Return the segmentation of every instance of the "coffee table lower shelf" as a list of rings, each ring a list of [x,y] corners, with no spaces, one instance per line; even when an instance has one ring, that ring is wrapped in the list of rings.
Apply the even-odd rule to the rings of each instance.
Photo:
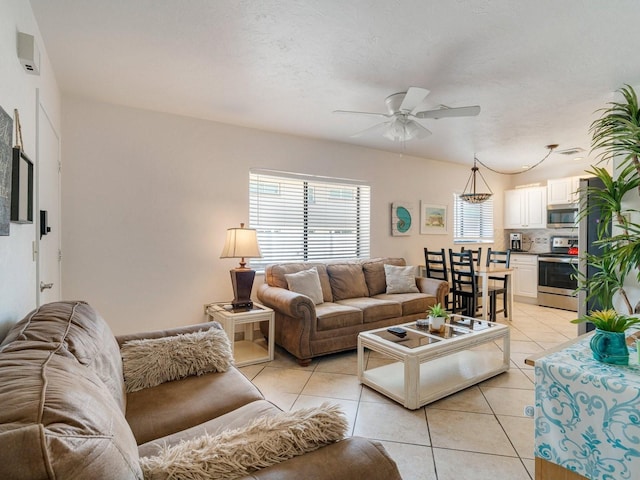
[[[361,332],[358,337],[358,377],[360,382],[410,409],[415,409],[476,384],[508,370],[510,365],[509,327],[502,324],[453,315],[443,331],[435,333],[418,328],[414,322],[401,325],[405,334],[399,337],[391,334],[384,328]]]
[[[413,385],[405,385],[405,366],[402,362],[398,362],[364,371],[359,381],[410,409],[416,409],[506,371],[509,367],[504,365],[502,358],[490,357],[483,351],[462,351],[435,359],[420,365],[420,379]],[[414,392],[408,391],[413,388]]]

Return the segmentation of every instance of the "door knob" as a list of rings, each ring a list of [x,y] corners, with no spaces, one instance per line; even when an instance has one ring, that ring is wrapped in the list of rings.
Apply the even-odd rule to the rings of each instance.
[[[52,288],[54,284],[52,283],[45,283],[41,281],[40,284],[40,290],[41,292],[45,290],[46,289],[50,289]]]

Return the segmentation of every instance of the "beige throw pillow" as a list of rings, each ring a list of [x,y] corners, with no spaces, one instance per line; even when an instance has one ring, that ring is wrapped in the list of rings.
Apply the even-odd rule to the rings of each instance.
[[[132,392],[155,386],[167,382],[194,375],[200,375],[211,372],[225,372],[233,363],[233,357],[230,343],[225,331],[218,328],[212,328],[208,330],[153,339],[132,340],[124,343],[121,347],[121,352],[125,382],[127,392]]]
[[[403,267],[384,264],[387,288],[386,291],[387,294],[407,293],[419,293],[415,278],[415,266],[403,266]]]
[[[358,263],[341,263],[337,264],[327,264],[327,270],[334,299],[336,301],[353,298],[364,297],[369,297],[369,291],[365,279],[362,265]]]
[[[308,296],[316,305],[324,303],[322,288],[316,266],[312,268],[295,273],[285,275],[289,290],[298,293]]]
[[[215,436],[208,434],[184,441],[174,446],[165,446],[157,456],[140,458],[140,463],[146,480],[173,478],[182,478],[192,480],[204,480],[219,479],[232,480],[249,476],[255,471],[315,450],[322,446],[342,440],[347,432],[348,422],[338,406],[325,403],[318,407],[289,412],[282,412],[272,416],[259,417],[244,427],[225,431]]]

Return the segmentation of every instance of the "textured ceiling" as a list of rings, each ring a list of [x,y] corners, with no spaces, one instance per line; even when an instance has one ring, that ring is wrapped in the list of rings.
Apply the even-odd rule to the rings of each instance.
[[[445,161],[472,164],[474,152],[485,164],[505,170],[517,170],[523,164],[536,163],[546,152],[545,145],[556,143],[563,149],[574,147],[589,149],[588,129],[596,111],[613,98],[612,92],[624,84],[640,85],[640,27],[640,2],[633,0],[600,1],[586,0],[403,0],[309,0],[305,1],[187,0],[30,0],[62,91],[106,102],[206,119],[242,126],[361,145]],[[434,135],[400,144],[378,137],[350,137],[377,122],[375,118],[331,114],[336,109],[385,112],[384,97],[416,85],[430,90],[424,107],[481,105],[479,117],[421,121]],[[555,153],[547,163],[569,158]]]

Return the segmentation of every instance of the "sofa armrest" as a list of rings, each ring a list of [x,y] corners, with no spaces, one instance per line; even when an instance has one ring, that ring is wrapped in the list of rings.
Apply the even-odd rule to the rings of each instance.
[[[283,288],[270,286],[266,284],[263,284],[258,287],[257,296],[261,303],[270,308],[289,317],[298,318],[316,318],[315,304],[309,297]]]
[[[254,472],[251,476],[243,477],[243,480],[288,480],[300,479],[329,480],[341,478],[376,480],[402,480],[395,463],[390,457],[379,442],[357,437],[351,437],[336,443],[328,445],[311,452],[290,459],[283,462]]]
[[[115,337],[120,347],[126,342],[132,340],[153,339],[173,336],[207,330],[211,328],[217,328],[222,329],[221,325],[217,322],[206,322],[185,326],[177,327],[163,330],[159,330],[129,334],[119,335]]]
[[[449,293],[450,289],[449,283],[442,280],[435,279],[431,278],[421,277],[416,277],[416,283],[420,292],[432,295],[436,297],[438,303],[445,306],[445,300]]]
[[[309,297],[283,288],[270,286],[266,284],[258,286],[257,295],[260,302],[274,310],[275,328],[275,343],[281,346],[297,358],[300,365],[308,365],[313,355],[311,344],[311,337],[316,328],[317,315],[315,305]]]

